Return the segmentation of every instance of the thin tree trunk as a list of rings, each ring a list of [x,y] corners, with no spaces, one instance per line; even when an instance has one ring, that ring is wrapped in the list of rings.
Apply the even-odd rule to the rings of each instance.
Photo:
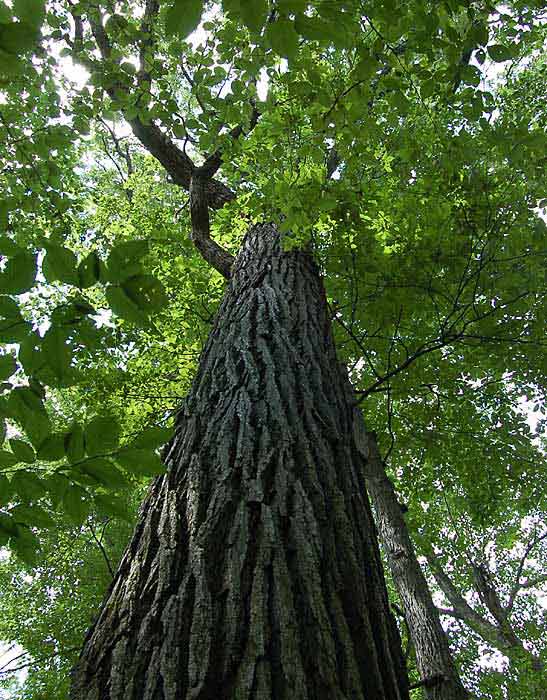
[[[409,696],[397,629],[390,613],[373,522],[362,475],[362,458],[352,440],[352,409],[335,354],[322,286],[311,256],[302,251],[282,252],[275,226],[266,224],[251,228],[235,264],[229,286],[201,360],[198,374],[179,418],[177,432],[168,456],[169,473],[155,481],[143,506],[137,529],[120,565],[97,622],[89,632],[73,675],[72,700],[237,700],[274,698],[278,700],[405,700]]]
[[[393,484],[388,477],[373,434],[367,432],[364,450],[368,453],[365,472],[366,484],[374,509],[380,538],[384,546],[394,583],[402,603],[411,638],[415,649],[417,667],[421,677],[426,697],[430,700],[466,700],[470,697],[461,682],[450,651],[447,637],[441,625],[437,609],[433,602],[426,580],[416,556]],[[359,410],[355,410],[355,421],[364,422]]]

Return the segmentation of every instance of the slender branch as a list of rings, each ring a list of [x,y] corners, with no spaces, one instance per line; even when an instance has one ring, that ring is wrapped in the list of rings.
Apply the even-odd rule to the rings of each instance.
[[[30,652],[25,651],[12,659],[0,668],[0,676],[4,676],[9,674],[13,674],[37,664],[65,654],[68,654],[80,651],[80,647],[71,647],[69,648],[54,652],[35,658],[11,668],[8,666],[14,661],[25,656],[29,656]]]
[[[210,225],[206,191],[207,183],[211,181],[203,176],[200,169],[195,169],[190,185],[190,210],[192,226],[191,238],[193,243],[205,259],[226,278],[230,278],[234,257],[210,237]]]
[[[496,631],[494,626],[475,611],[467,602],[460,593],[450,578],[444,571],[434,555],[430,552],[426,552],[425,556],[435,579],[443,592],[453,607],[453,613],[445,613],[448,614],[455,614],[461,619],[475,625],[482,630],[488,630],[488,635],[482,635],[489,637]]]
[[[547,531],[540,536],[535,533],[527,545],[519,562],[514,584],[513,585],[510,592],[507,604],[504,609],[508,615],[512,611],[517,594],[523,588],[527,588],[534,587],[527,582],[529,581],[521,583],[520,581],[526,561],[533,550],[539,543],[547,537]],[[542,580],[547,580],[547,573],[546,575],[535,579],[536,582],[542,582]]]
[[[199,106],[204,114],[211,113],[211,110],[208,110],[202,101],[197,91],[196,84],[189,72],[186,68],[181,61],[181,68],[182,72],[185,77],[191,88],[195,98]]]
[[[111,577],[112,579],[114,576],[114,571],[109,558],[104,547],[102,543],[101,538],[98,538],[95,532],[93,525],[91,523],[87,523],[92,536],[100,551],[103,557],[106,564]]]
[[[446,615],[460,620],[465,621],[465,616],[459,612],[455,610],[447,608],[437,607],[439,614]]]

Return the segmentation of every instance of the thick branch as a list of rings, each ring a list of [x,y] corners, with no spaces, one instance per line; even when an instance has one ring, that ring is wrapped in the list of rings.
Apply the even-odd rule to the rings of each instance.
[[[425,555],[431,571],[437,583],[452,606],[454,615],[466,621],[469,625],[474,627],[484,637],[489,639],[496,634],[496,628],[473,609],[462,596],[448,575],[446,574],[434,555],[428,552]]]
[[[128,120],[135,135],[146,149],[160,162],[172,179],[174,183],[189,191],[192,176],[196,167],[191,159],[182,151],[154,124],[145,124],[138,118]],[[208,181],[205,187],[206,201],[211,209],[220,209],[228,202],[235,198],[235,193],[224,184],[213,179]]]
[[[165,135],[157,125],[153,123],[146,124],[138,117],[127,120],[135,135],[148,152],[160,162],[172,179],[174,183],[189,191],[192,176],[195,166],[190,157],[176,146],[171,139]],[[235,193],[224,184],[215,180],[210,180],[205,189],[208,206],[214,209],[219,209],[229,201],[235,198]],[[110,59],[112,53],[110,42],[99,17],[89,16],[89,25],[103,61]],[[152,22],[155,10],[155,3],[149,2],[142,27],[146,27],[146,34],[141,45],[141,71],[139,71],[138,79],[141,86],[148,78],[145,69],[145,50],[151,40]],[[74,15],[76,31],[74,47],[80,42],[83,34],[82,20],[78,15]],[[115,98],[115,89],[112,87],[106,90],[111,98]],[[97,67],[88,65],[89,70],[97,70]]]
[[[473,564],[473,571],[476,589],[479,594],[480,599],[497,622],[501,628],[506,630],[506,635],[510,632],[515,641],[518,643],[518,639],[512,633],[508,619],[508,613],[504,609],[502,605],[498,594],[490,580],[490,574],[484,565],[477,564]]]
[[[192,226],[191,239],[205,260],[221,273],[226,278],[230,278],[234,257],[211,238],[210,233],[207,186],[211,181],[207,180],[200,169],[195,169],[190,182],[190,209]]]
[[[441,612],[462,620],[480,635],[483,639],[502,652],[508,654],[516,652],[527,656],[531,659],[532,667],[536,670],[541,670],[541,663],[534,655],[527,651],[507,620],[504,624],[494,625],[479,614],[467,603],[449,577],[444,571],[434,555],[429,551],[425,555],[431,570],[439,586],[453,607],[453,610],[442,609]]]

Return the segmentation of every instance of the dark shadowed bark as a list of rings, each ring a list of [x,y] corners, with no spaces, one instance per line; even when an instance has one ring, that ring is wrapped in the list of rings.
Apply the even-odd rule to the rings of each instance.
[[[122,560],[98,620],[88,634],[79,663],[73,672],[72,700],[216,700],[220,699],[337,700],[407,700],[407,683],[397,630],[390,614],[373,521],[364,486],[362,457],[353,438],[353,410],[335,354],[322,286],[311,256],[301,251],[282,253],[274,225],[253,226],[236,261],[226,295],[200,362],[198,374],[178,420],[178,428],[167,458],[169,472],[152,484],[132,540]]]
[[[437,609],[433,602],[426,580],[416,556],[393,485],[387,475],[373,433],[367,433],[363,450],[366,454],[366,484],[375,512],[380,538],[384,547],[396,589],[401,600],[416,656],[416,662],[426,697],[430,700],[466,700],[470,697],[462,685],[451,655],[447,637],[441,625]],[[356,421],[362,422],[362,416],[356,408]]]

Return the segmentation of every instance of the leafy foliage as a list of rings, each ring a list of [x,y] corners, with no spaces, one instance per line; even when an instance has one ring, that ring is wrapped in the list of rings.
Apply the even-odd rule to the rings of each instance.
[[[310,245],[324,274],[340,359],[347,362],[370,428],[376,429],[391,473],[409,509],[407,520],[422,554],[433,554],[484,616],[490,615],[474,589],[473,564],[487,567],[505,601],[518,580],[530,580],[546,561],[541,547],[519,568],[534,523],[539,529],[545,516],[544,447],[539,443],[545,427],[545,166],[546,124],[543,96],[547,63],[537,54],[546,37],[541,3],[515,1],[498,7],[455,0],[445,2],[260,0],[77,3],[19,0],[0,4],[0,343],[0,419],[4,441],[0,451],[0,543],[18,554],[4,565],[6,613],[0,632],[37,658],[50,613],[44,592],[55,583],[60,612],[80,617],[70,641],[56,641],[53,662],[40,662],[19,697],[66,697],[66,686],[53,687],[73,657],[58,650],[74,646],[107,580],[99,577],[91,595],[77,605],[70,599],[98,562],[78,540],[88,527],[111,518],[132,521],[131,493],[164,469],[157,450],[170,441],[174,413],[186,392],[222,293],[223,280],[203,262],[187,235],[191,226],[187,197],[161,154],[167,146],[192,155],[221,153],[221,181],[237,195],[213,216],[213,238],[234,254],[250,221],[265,218],[282,222],[286,248]],[[536,677],[523,660],[511,661],[503,691],[498,673],[476,665],[489,642],[473,630],[447,623],[469,684],[481,698],[536,698]],[[538,656],[545,653],[539,589],[524,587],[515,600],[511,621],[518,635]],[[18,621],[22,603],[13,581],[34,601],[26,627]],[[523,415],[523,401],[538,417],[533,431]],[[148,154],[156,143],[161,165]],[[52,628],[61,636],[61,613]]]

